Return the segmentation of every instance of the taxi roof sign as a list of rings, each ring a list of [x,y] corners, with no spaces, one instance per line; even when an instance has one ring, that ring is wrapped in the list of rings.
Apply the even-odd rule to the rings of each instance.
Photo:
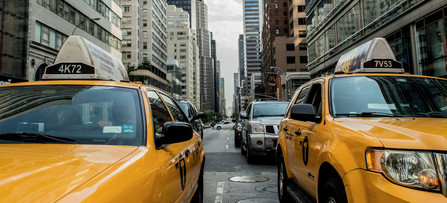
[[[335,69],[335,73],[344,73],[371,72],[378,73],[376,72],[397,73],[404,73],[403,67],[401,63],[397,61],[392,50],[387,41],[383,38],[375,38],[353,49],[342,55],[338,61]]]
[[[66,40],[58,53],[53,65],[47,67],[43,76],[41,78],[45,80],[62,79],[90,79],[103,80],[124,81],[128,81],[129,79],[127,72],[121,60],[89,41],[79,36],[69,36]]]

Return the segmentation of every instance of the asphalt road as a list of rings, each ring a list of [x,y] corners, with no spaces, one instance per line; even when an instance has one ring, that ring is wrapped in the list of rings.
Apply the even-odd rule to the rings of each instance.
[[[211,203],[274,203],[278,202],[277,187],[277,171],[274,158],[259,157],[255,164],[248,164],[240,153],[240,148],[234,148],[234,131],[225,129],[220,130],[209,128],[204,130],[204,149],[206,154],[206,158],[204,178],[204,203]]]

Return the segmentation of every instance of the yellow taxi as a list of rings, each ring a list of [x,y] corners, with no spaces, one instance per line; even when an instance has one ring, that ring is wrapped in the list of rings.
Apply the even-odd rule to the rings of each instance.
[[[397,62],[386,40],[382,38],[375,38],[341,56],[333,75],[313,79],[299,88],[290,102],[280,126],[279,140],[277,146],[278,180],[278,193],[280,202],[302,201],[336,202],[447,202],[447,80],[442,78],[405,74],[401,63]]]
[[[0,201],[5,202],[202,202],[203,194],[203,186],[204,154],[202,141],[198,133],[193,130],[188,119],[176,102],[167,94],[144,85],[120,81],[128,80],[127,74],[121,62],[116,58],[90,42],[78,36],[73,36],[68,38],[60,50],[54,65],[47,67],[42,81],[18,83],[0,86]]]

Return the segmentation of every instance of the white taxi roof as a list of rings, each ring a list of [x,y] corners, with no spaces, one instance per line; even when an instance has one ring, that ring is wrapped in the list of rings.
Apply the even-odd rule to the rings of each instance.
[[[89,41],[79,36],[69,36],[60,49],[53,65],[47,67],[43,76],[42,79],[46,80],[63,79],[84,79],[103,80],[124,81],[128,81],[129,79],[127,72],[121,60]]]
[[[385,73],[383,72],[392,73],[403,73],[404,71],[402,64],[396,60],[395,56],[392,50],[387,41],[383,38],[375,38],[353,49],[342,55],[338,61],[334,73],[349,73],[364,72]]]

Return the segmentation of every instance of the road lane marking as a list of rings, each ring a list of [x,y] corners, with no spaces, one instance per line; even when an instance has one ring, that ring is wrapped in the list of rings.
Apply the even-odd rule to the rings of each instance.
[[[229,149],[229,147],[227,143],[225,149]]]
[[[215,198],[215,203],[222,203],[223,197],[223,192],[225,184],[225,182],[219,182],[216,191],[217,194],[219,194],[221,195],[217,195]]]

